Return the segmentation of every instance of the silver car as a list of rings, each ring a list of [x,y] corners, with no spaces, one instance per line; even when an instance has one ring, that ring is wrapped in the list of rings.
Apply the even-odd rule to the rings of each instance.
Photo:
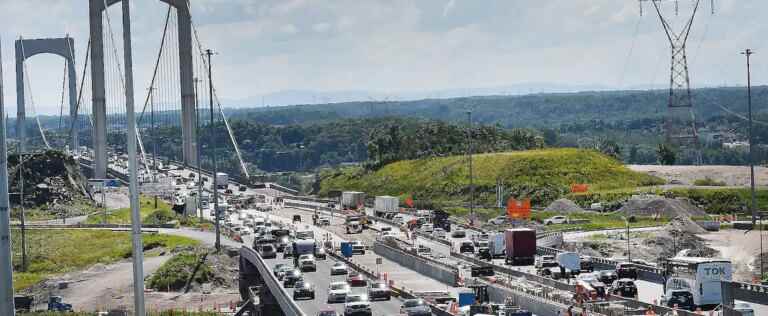
[[[345,282],[333,282],[329,285],[328,292],[328,297],[327,302],[330,303],[345,302],[346,298],[350,291],[350,286]]]
[[[431,309],[423,300],[419,299],[409,299],[411,300],[406,300],[402,306],[401,314],[404,313],[410,316],[427,316],[431,315]]]

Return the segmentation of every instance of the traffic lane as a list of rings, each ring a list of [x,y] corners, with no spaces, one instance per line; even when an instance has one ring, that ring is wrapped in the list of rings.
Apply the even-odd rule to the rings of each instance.
[[[317,315],[320,311],[333,309],[342,315],[344,311],[344,303],[338,303],[329,304],[327,301],[328,297],[328,288],[331,282],[346,281],[346,275],[330,276],[330,268],[336,261],[329,257],[329,259],[316,261],[317,271],[303,273],[306,281],[315,286],[315,300],[309,300],[303,299],[296,302],[307,315]],[[399,313],[402,302],[400,299],[394,297],[389,301],[371,301],[372,314],[377,316],[380,315],[394,315]],[[271,269],[276,264],[280,263],[293,265],[293,260],[290,258],[283,260],[281,252],[276,259],[264,259]],[[352,287],[351,293],[360,293],[367,294],[367,289],[364,287]],[[293,295],[293,289],[288,287],[287,291],[289,295]]]

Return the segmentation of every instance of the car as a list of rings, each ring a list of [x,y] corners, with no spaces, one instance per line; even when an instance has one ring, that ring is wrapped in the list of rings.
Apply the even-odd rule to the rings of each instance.
[[[315,261],[314,255],[310,254],[303,254],[305,255],[300,255],[298,259],[298,264],[299,268],[302,272],[311,271],[316,271],[317,269]]]
[[[555,256],[549,255],[539,256],[535,261],[535,268],[539,269],[543,268],[552,267],[557,267],[558,265],[555,259]]]
[[[434,231],[434,226],[431,224],[423,224],[420,228],[420,232],[426,234],[432,234]]]
[[[345,302],[347,294],[351,291],[350,286],[345,282],[333,282],[329,284],[327,299],[327,303],[332,303]]]
[[[320,217],[317,222],[319,226],[327,226],[331,225],[331,221],[330,218],[326,217]]]
[[[263,259],[273,259],[277,257],[277,253],[275,247],[271,244],[265,244],[260,246],[259,251],[260,249],[260,254]]]
[[[405,301],[401,307],[401,314],[405,314],[408,316],[431,316],[432,312],[430,307],[428,306],[426,302],[421,299],[410,299]]]
[[[348,294],[345,299],[345,305],[344,314],[345,316],[364,315],[372,316],[372,312],[370,302],[365,294]]]
[[[491,249],[487,247],[483,247],[478,249],[478,258],[480,258],[482,260],[486,260],[490,261],[493,259],[490,250]]]
[[[692,311],[695,309],[694,298],[692,293],[687,289],[680,289],[678,290],[670,290],[662,296],[661,305],[669,307],[673,307],[677,306],[677,308]]]
[[[318,312],[317,316],[341,316],[334,310],[324,310],[319,312]]]
[[[275,276],[279,281],[283,281],[284,277],[286,274],[294,269],[295,268],[290,265],[286,264],[278,264],[273,271],[273,272]],[[279,266],[281,267],[276,267]]]
[[[292,247],[288,246],[287,245],[284,249],[283,254],[283,259],[289,258],[292,257],[292,253],[293,251]]]
[[[365,253],[365,246],[362,241],[353,241],[352,244],[352,253],[355,254],[364,255]]]
[[[435,228],[432,235],[436,238],[444,239],[446,237],[446,233],[444,229],[440,228]]]
[[[638,290],[636,285],[632,279],[628,279],[624,278],[626,279],[621,279],[615,280],[612,284],[609,292],[613,295],[624,297],[633,298],[637,297],[638,293]]]
[[[544,224],[547,225],[560,224],[564,224],[568,223],[568,219],[566,216],[558,215],[557,215],[544,220]]]
[[[293,223],[298,223],[302,222],[301,216],[299,215],[293,215],[292,219]]]
[[[505,216],[498,216],[488,221],[488,223],[495,225],[502,225],[506,223],[507,221],[507,217]]]
[[[599,271],[595,272],[598,274],[598,279],[602,282],[606,284],[612,284],[617,280],[619,279],[618,275],[615,271],[609,270],[601,270],[603,271]]]
[[[618,278],[629,278],[635,280],[637,279],[637,270],[631,263],[621,262],[616,265],[616,272],[618,276]]]
[[[368,285],[368,296],[370,300],[381,299],[389,301],[391,298],[391,292],[389,288],[386,283],[382,282],[373,282]]]
[[[606,298],[607,291],[606,284],[602,282],[598,279],[598,275],[594,273],[582,273],[577,276],[577,281],[586,282],[595,292],[597,298],[602,299]]]
[[[318,260],[326,260],[327,256],[327,255],[326,251],[324,247],[317,247],[315,250],[315,258]]]
[[[350,271],[347,275],[347,282],[350,286],[355,287],[363,287],[367,286],[367,281],[363,276],[363,275],[356,271]]]
[[[332,276],[335,275],[347,275],[348,273],[348,269],[347,265],[341,262],[336,262],[331,268],[330,273]]]
[[[465,238],[466,236],[466,231],[458,229],[456,230],[455,230],[451,233],[451,237],[454,238]]]
[[[300,270],[296,269],[294,269],[286,273],[283,279],[283,286],[286,288],[294,287],[297,281],[303,280],[303,276]]]
[[[474,253],[474,248],[475,250],[474,244],[470,241],[462,241],[459,247],[459,252],[462,253]]]
[[[588,256],[581,256],[580,261],[580,271],[585,272],[583,271],[590,272],[594,272],[594,264],[592,258]],[[611,284],[611,282],[609,282],[605,284]]]
[[[303,298],[311,300],[315,300],[315,290],[314,286],[307,282],[303,280],[296,282],[294,289],[293,295],[293,299],[296,300]]]

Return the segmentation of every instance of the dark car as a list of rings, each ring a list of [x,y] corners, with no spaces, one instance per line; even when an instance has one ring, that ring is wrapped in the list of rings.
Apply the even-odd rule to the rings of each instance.
[[[273,259],[277,257],[277,253],[275,247],[271,244],[264,244],[266,245],[261,245],[259,249],[260,250],[260,254],[263,259]]]
[[[662,297],[662,305],[669,307],[673,307],[677,304],[677,308],[691,311],[695,309],[695,305],[693,299],[693,295],[686,289],[679,290],[673,290],[669,291],[666,295]]]
[[[278,264],[273,270],[273,272],[275,276],[279,281],[283,280],[286,274],[295,269],[294,268],[294,267],[290,265],[286,264]]]
[[[618,275],[615,271],[607,270],[604,270],[596,272],[598,275],[598,279],[602,282],[606,284],[613,284],[614,282],[615,281],[619,279]]]
[[[315,250],[315,251],[314,255],[317,260],[326,260],[327,256],[327,254],[325,248],[321,247],[317,247]]]
[[[474,246],[472,242],[470,241],[465,241],[460,244],[459,251],[461,253],[474,253]]]
[[[451,235],[452,238],[465,238],[466,236],[466,232],[463,230],[456,230],[452,232]]]
[[[486,260],[490,261],[492,260],[492,256],[490,252],[490,249],[486,247],[485,247],[478,249],[478,257],[482,260]]]
[[[623,297],[634,298],[638,296],[638,290],[636,285],[632,279],[620,279],[613,282],[611,286],[610,292],[611,294]]]
[[[325,311],[321,311],[316,315],[319,316],[339,316],[339,314],[334,310],[323,310]]]
[[[286,273],[283,279],[283,286],[286,288],[294,287],[297,282],[301,280],[303,280],[303,276],[300,270],[296,269],[293,270]]]
[[[355,271],[349,271],[347,277],[347,282],[350,286],[355,287],[364,287],[368,284],[366,280],[359,272]]]
[[[580,271],[583,272],[593,272],[594,270],[594,265],[591,257],[583,256],[580,261]],[[605,284],[609,284],[611,283],[607,283]]]
[[[283,252],[286,247],[287,246],[291,244],[291,241],[289,237],[287,236],[282,236],[278,238],[276,242],[277,252]]]
[[[374,282],[369,284],[368,289],[368,296],[370,300],[382,299],[387,301],[391,299],[391,292],[389,288],[385,283],[381,282]]]
[[[637,270],[632,264],[628,263],[620,263],[616,265],[616,272],[618,276],[618,278],[629,278],[635,280],[637,279]]]
[[[314,286],[302,280],[295,283],[295,286],[293,294],[293,300],[303,299],[307,299],[314,300],[315,298],[315,290]]]
[[[293,215],[292,220],[294,223],[301,222],[302,222],[301,216],[299,215]]]

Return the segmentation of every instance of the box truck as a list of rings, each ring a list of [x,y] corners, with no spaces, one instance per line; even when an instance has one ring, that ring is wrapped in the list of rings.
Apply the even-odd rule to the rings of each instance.
[[[489,239],[489,251],[492,258],[503,258],[505,251],[505,233],[497,233],[491,235]]]
[[[349,191],[344,191],[341,195],[341,201],[342,209],[357,209],[364,205],[365,193],[361,192]]]
[[[216,173],[216,179],[217,188],[219,189],[223,189],[227,188],[228,184],[228,174],[220,172]]]
[[[387,196],[376,196],[374,202],[374,212],[377,217],[384,217],[385,214],[398,212],[399,208],[399,200],[397,197]]]
[[[505,263],[515,265],[533,265],[535,260],[536,250],[536,234],[534,230],[525,228],[517,228],[515,229],[507,229],[505,232],[505,253],[506,251]]]

